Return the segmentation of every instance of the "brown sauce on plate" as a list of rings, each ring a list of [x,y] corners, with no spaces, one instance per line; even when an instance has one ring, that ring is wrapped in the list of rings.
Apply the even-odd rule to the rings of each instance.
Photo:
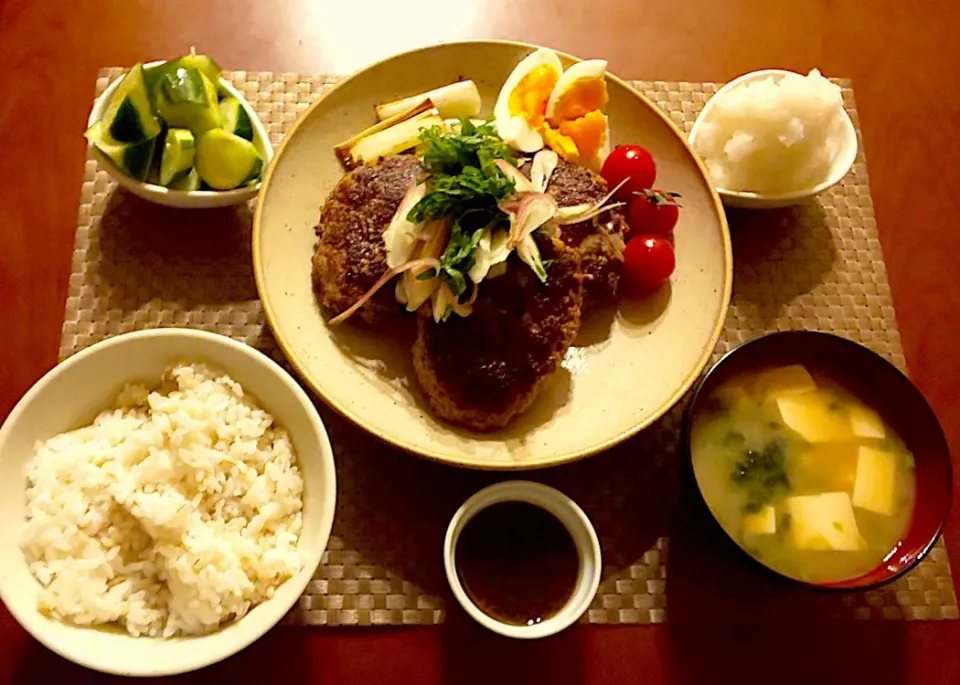
[[[516,625],[534,625],[554,615],[564,607],[572,595],[577,583],[580,561],[574,541],[566,527],[553,515],[539,506],[527,502],[511,501],[494,504],[480,512],[466,524],[456,545],[455,556],[458,574],[467,595],[484,613],[501,622]]]

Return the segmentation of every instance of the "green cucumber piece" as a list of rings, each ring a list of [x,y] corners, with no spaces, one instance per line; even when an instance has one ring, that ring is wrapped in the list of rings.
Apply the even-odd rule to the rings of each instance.
[[[200,71],[195,68],[178,67],[165,73],[161,82],[164,94],[169,102],[173,104],[181,104],[188,103],[202,105],[208,104],[208,99],[204,86],[203,78]]]
[[[159,180],[161,185],[169,186],[176,176],[182,172],[193,168],[195,148],[195,139],[193,135],[188,129],[176,128],[170,128],[165,135],[161,159]]]
[[[153,93],[159,115],[164,119],[168,126],[175,128],[189,128],[196,138],[209,130],[219,128],[222,124],[222,119],[219,108],[216,85],[206,75],[201,72],[193,70],[200,77],[203,87],[205,102],[172,102],[168,96],[164,85],[167,80],[161,80],[155,87]]]
[[[201,179],[195,167],[185,172],[181,172],[168,186],[171,190],[194,191],[201,189]]]
[[[112,139],[102,122],[96,122],[85,132],[85,137],[118,166],[126,174],[138,181],[145,181],[150,172],[154,156],[155,146],[153,139],[135,143],[123,143]]]
[[[227,132],[232,133],[251,142],[253,141],[253,127],[251,119],[246,109],[238,98],[231,96],[227,96],[220,101],[219,106],[223,122],[223,127]]]
[[[208,56],[191,53],[178,60],[183,66],[195,68],[202,72],[211,81],[215,84],[219,84],[222,72],[220,65],[212,58]]]
[[[142,64],[138,63],[125,75],[113,95],[101,120],[111,139],[120,143],[138,143],[155,138],[161,132],[161,124],[154,112],[147,90]]]
[[[156,85],[164,76],[168,72],[181,68],[196,68],[215,84],[219,85],[222,69],[218,63],[209,56],[191,53],[185,56],[145,68],[145,78],[148,89],[152,94]]]
[[[159,162],[162,156],[162,149],[158,155],[157,149],[157,145],[155,142],[155,152],[153,156],[153,160],[151,166],[145,179],[146,182],[155,185],[160,185],[160,177]],[[162,142],[159,137],[156,141],[160,141],[159,143],[162,147]]]
[[[222,129],[214,129],[205,133],[197,142],[195,165],[202,180],[214,190],[229,190],[242,185],[260,174],[263,167],[263,161],[255,146],[249,141]]]
[[[247,186],[255,185],[260,182],[264,168],[264,163],[262,157],[258,157],[258,160],[250,174],[242,185]]]

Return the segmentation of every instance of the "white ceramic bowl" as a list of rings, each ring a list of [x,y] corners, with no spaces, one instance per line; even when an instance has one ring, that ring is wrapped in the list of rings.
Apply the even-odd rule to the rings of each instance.
[[[194,330],[169,328],[143,331],[113,337],[80,352],[51,370],[19,402],[0,429],[0,598],[19,623],[40,642],[66,658],[87,667],[109,673],[138,676],[158,676],[186,672],[217,662],[246,647],[278,623],[298,600],[319,563],[332,529],[336,494],[334,464],[330,444],[319,415],[306,393],[280,366],[253,348],[219,335]],[[144,637],[135,638],[119,630],[76,627],[41,614],[36,608],[40,586],[30,572],[18,545],[25,514],[26,465],[33,455],[36,442],[87,424],[114,400],[125,382],[157,380],[165,367],[178,361],[208,361],[234,378],[290,433],[304,481],[303,526],[298,548],[303,560],[303,570],[280,587],[273,598],[255,607],[244,617],[209,635],[164,640]]]
[[[99,163],[117,182],[123,188],[146,200],[168,206],[182,208],[208,208],[228,206],[243,203],[255,197],[260,190],[261,181],[254,185],[223,191],[204,190],[190,191],[172,190],[160,185],[138,181],[124,173],[112,160],[91,144],[93,153]],[[241,94],[226,79],[220,78],[219,83],[220,88],[238,99],[246,111],[251,120],[254,132],[254,142],[261,151],[265,167],[270,163],[274,154],[267,131],[251,106]],[[123,77],[114,80],[96,101],[88,118],[87,127],[91,126],[102,118],[105,109]],[[143,64],[147,68],[164,62],[163,61],[154,61]]]
[[[482,626],[503,636],[520,639],[536,639],[553,635],[567,628],[579,619],[590,605],[598,590],[602,567],[599,539],[588,517],[574,501],[556,489],[530,481],[506,481],[485,488],[468,499],[453,516],[446,533],[443,553],[446,576],[455,597],[467,613]],[[468,596],[457,573],[456,558],[456,546],[461,533],[468,522],[481,511],[494,504],[518,501],[537,505],[556,517],[568,530],[578,551],[580,564],[576,586],[567,603],[560,611],[539,623],[531,625],[518,625],[501,622],[482,611]]]
[[[841,148],[824,180],[812,187],[801,191],[782,194],[768,194],[729,190],[718,187],[716,189],[724,204],[731,207],[754,209],[768,209],[795,205],[824,191],[841,181],[850,170],[856,160],[858,148],[857,133],[846,111],[841,109],[843,124],[843,139]],[[696,148],[696,139],[703,121],[707,118],[716,100],[732,89],[744,83],[770,77],[779,78],[794,72],[778,69],[766,69],[745,74],[724,85],[705,105],[689,134],[689,140],[692,147]]]

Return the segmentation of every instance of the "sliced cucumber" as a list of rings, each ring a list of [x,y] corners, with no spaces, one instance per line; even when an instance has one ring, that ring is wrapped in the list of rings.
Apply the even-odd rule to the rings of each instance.
[[[264,164],[261,156],[254,170],[243,185],[246,186],[253,186],[258,184],[262,180],[262,176],[264,169]]]
[[[192,168],[194,163],[195,139],[193,135],[188,129],[172,128],[167,130],[164,142],[160,166],[160,184],[168,187],[177,175]]]
[[[196,159],[196,167],[202,180],[213,189],[220,190],[233,189],[259,176],[263,167],[262,158],[254,145],[249,141],[222,129],[213,129],[201,136],[197,142]]]
[[[171,104],[183,104],[187,103],[201,105],[206,105],[209,101],[205,89],[202,74],[198,69],[192,68],[179,67],[165,73],[161,81],[164,95]]]
[[[153,110],[147,90],[142,64],[138,63],[125,75],[113,95],[101,120],[110,138],[119,143],[138,143],[155,138],[160,133],[161,125]]]
[[[186,172],[181,172],[168,186],[171,190],[194,191],[199,190],[201,186],[201,179],[195,167]]]
[[[178,60],[183,66],[196,68],[202,72],[214,84],[219,85],[219,80],[222,73],[222,69],[218,63],[212,58],[208,56],[192,53],[183,57]]]
[[[181,67],[186,68],[195,68],[202,72],[213,84],[218,85],[222,70],[219,64],[209,56],[192,53],[183,57],[161,63],[145,69],[145,78],[147,86],[151,93],[166,73]]]
[[[166,86],[170,82],[164,77],[154,87],[153,94],[158,113],[171,128],[189,128],[196,138],[209,130],[219,128],[222,123],[217,96],[217,87],[204,73],[192,68],[185,71],[192,72],[190,80],[197,76],[202,84],[203,102],[188,101],[174,102],[169,97]],[[182,97],[188,99],[184,90]]]
[[[147,176],[145,179],[146,182],[154,185],[160,185],[160,178],[159,161],[162,156],[162,149],[160,154],[157,153],[157,144],[155,141],[155,150],[150,168]],[[159,138],[155,140],[159,141]]]
[[[151,139],[137,143],[124,143],[114,140],[109,134],[103,122],[96,122],[85,132],[85,137],[127,174],[138,181],[144,181],[150,172],[155,150],[155,141]]]
[[[231,96],[227,96],[220,101],[219,106],[223,122],[223,128],[228,132],[236,135],[249,141],[253,141],[253,127],[251,119],[243,105],[238,98]]]

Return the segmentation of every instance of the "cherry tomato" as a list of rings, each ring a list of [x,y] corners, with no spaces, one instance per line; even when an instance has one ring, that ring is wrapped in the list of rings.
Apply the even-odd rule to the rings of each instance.
[[[642,194],[635,195],[628,209],[627,221],[633,235],[645,233],[650,234],[668,235],[673,231],[679,216],[678,194],[649,189]]]
[[[612,150],[602,166],[601,175],[611,189],[626,179],[630,179],[617,191],[617,198],[624,201],[632,200],[633,194],[652,187],[656,177],[656,165],[653,158],[648,151],[638,145],[621,145]]]
[[[624,272],[631,283],[643,290],[651,290],[660,286],[669,279],[675,268],[675,254],[671,243],[664,236],[644,234],[634,237],[627,243],[624,254]]]

